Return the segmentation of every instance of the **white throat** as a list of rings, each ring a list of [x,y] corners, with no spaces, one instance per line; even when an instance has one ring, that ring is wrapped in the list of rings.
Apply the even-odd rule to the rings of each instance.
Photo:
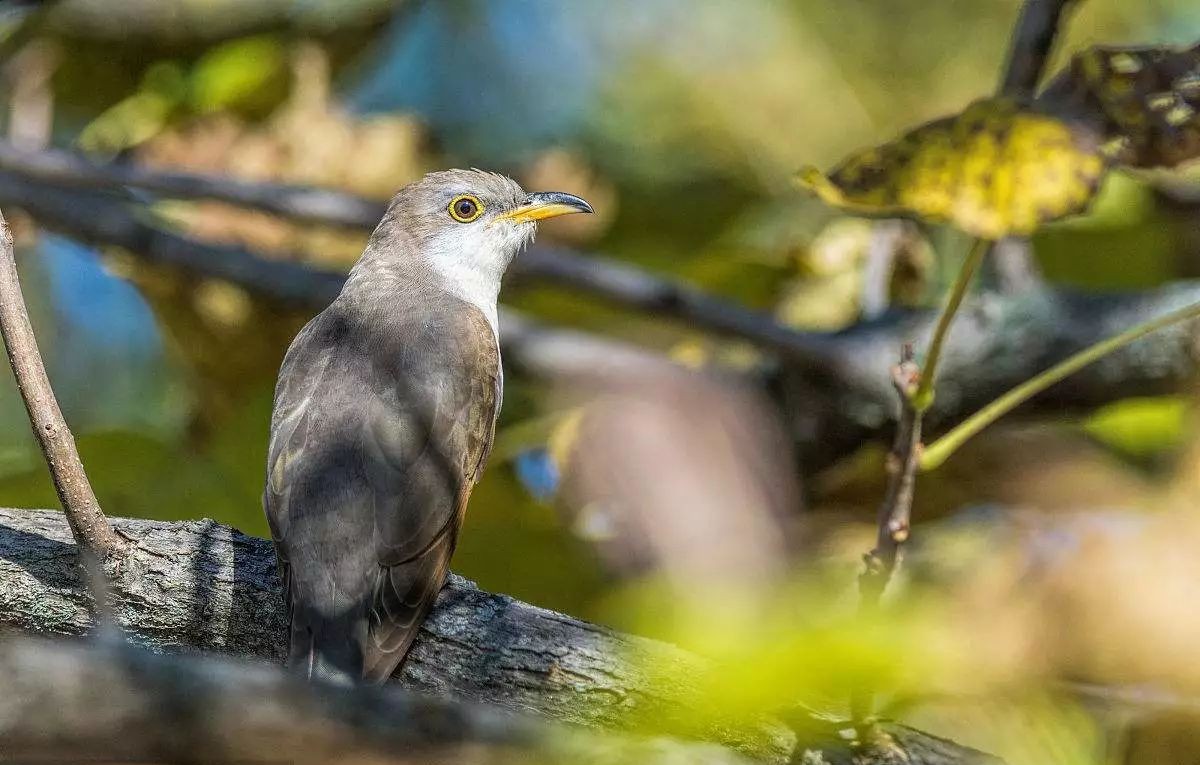
[[[497,300],[502,278],[511,260],[530,238],[531,230],[507,225],[452,228],[433,240],[423,253],[426,263],[439,279],[442,289],[479,309],[484,315],[498,340]]]

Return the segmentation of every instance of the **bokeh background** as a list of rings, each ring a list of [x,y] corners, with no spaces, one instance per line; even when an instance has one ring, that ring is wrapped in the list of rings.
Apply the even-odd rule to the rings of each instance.
[[[793,174],[803,164],[822,166],[995,90],[1018,1],[832,0],[397,0],[261,0],[67,0],[0,10],[0,62],[7,138],[23,147],[60,147],[153,167],[338,188],[381,200],[426,170],[472,165],[508,172],[529,188],[562,189],[589,198],[599,214],[546,224],[539,240],[618,259],[762,310],[797,328],[832,331],[861,320],[871,224],[838,214],[793,187]],[[883,481],[880,443],[794,482],[786,451],[753,440],[773,427],[770,404],[704,388],[679,393],[668,378],[649,388],[607,390],[599,418],[542,379],[510,375],[495,453],[473,499],[453,567],[483,587],[611,625],[723,645],[719,632],[685,617],[690,633],[652,618],[678,605],[690,583],[734,572],[755,581],[818,559],[835,562],[785,588],[798,603],[844,602],[858,554],[868,548]],[[23,284],[50,373],[100,500],[109,515],[171,519],[212,518],[265,537],[260,501],[272,388],[282,353],[308,313],[266,302],[238,287],[155,266],[118,250],[88,248],[5,209],[16,231]],[[1019,508],[1038,517],[1112,509],[1158,512],[1179,487],[1192,487],[1198,453],[1191,395],[1125,401],[1080,418],[1045,418],[994,429],[939,474],[922,478],[917,511],[922,518],[992,518],[987,508]],[[1196,206],[1169,189],[1190,188],[1186,171],[1171,179],[1115,175],[1089,216],[1049,227],[1032,242],[1036,264],[1047,283],[1091,290],[1147,288],[1200,273]],[[1082,705],[1050,702],[1040,691],[1020,704],[925,709],[911,719],[1023,762],[1093,762],[1109,731]],[[503,302],[547,323],[601,333],[661,352],[681,365],[752,366],[761,359],[751,347],[531,280],[513,280]],[[349,268],[366,235],[284,221],[214,203],[157,203],[154,214],[195,236],[334,269]],[[1073,18],[1053,68],[1081,46],[1098,42],[1191,43],[1200,37],[1200,5],[1186,0],[1088,0]],[[11,506],[55,507],[56,501],[14,389],[0,385],[0,501]],[[678,540],[698,526],[722,529],[728,559],[690,558],[687,544],[616,545],[612,514],[595,498],[614,486],[677,511],[675,519],[636,527],[636,538]],[[935,305],[958,253],[937,230],[914,231],[888,292],[893,308]],[[1022,603],[1018,614],[994,610],[996,653],[979,648],[996,675],[1049,650],[1015,647],[1053,632]],[[849,660],[868,649],[820,631],[792,631],[792,660],[807,668]],[[976,621],[1004,584],[987,575],[948,609]],[[764,489],[740,485],[738,460],[748,455],[789,477]],[[625,437],[660,414],[657,400],[687,403],[695,417],[665,422],[645,438]],[[707,443],[704,427],[715,427],[736,457],[689,454],[683,444]],[[628,446],[627,453],[573,460],[580,439]],[[1187,716],[1159,738],[1182,753],[1193,727]],[[699,465],[737,489],[687,488]],[[769,509],[763,519],[727,521],[718,516],[751,505]],[[906,635],[953,637],[937,620]],[[711,606],[721,582],[705,582],[697,599]],[[1186,567],[1180,585],[1200,585]],[[630,597],[630,582],[653,582]]]

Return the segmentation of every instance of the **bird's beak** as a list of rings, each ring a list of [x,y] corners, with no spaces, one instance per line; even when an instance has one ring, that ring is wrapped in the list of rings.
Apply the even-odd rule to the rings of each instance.
[[[594,211],[590,204],[581,198],[570,194],[559,192],[538,192],[529,195],[524,202],[512,210],[499,215],[498,219],[505,220],[515,223],[533,222],[574,213],[593,213]]]

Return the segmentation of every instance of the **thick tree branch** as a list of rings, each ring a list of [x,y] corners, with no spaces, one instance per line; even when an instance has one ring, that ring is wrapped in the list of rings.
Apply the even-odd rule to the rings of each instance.
[[[936,400],[925,418],[926,438],[937,434],[1062,359],[1137,324],[1200,300],[1200,282],[1180,282],[1145,292],[1100,294],[1066,291],[1034,290],[1011,296],[983,295],[968,303],[960,313],[944,350]],[[935,321],[930,312],[915,312],[853,327],[836,335],[835,354],[829,361],[830,374],[819,377],[782,367],[777,383],[803,461],[816,468],[868,441],[887,437],[895,431],[895,392],[888,372],[898,346],[929,337]],[[1132,345],[1058,383],[1019,411],[1061,414],[1082,411],[1131,396],[1149,396],[1178,392],[1195,379],[1200,353],[1200,333],[1191,325],[1178,325]]]
[[[641,739],[568,728],[477,704],[389,688],[346,689],[309,684],[261,662],[235,661],[206,657],[161,656],[129,644],[76,644],[27,639],[10,639],[0,644],[0,668],[7,688],[18,692],[0,695],[0,732],[6,759],[42,762],[183,762],[394,763],[471,765],[475,763],[644,763],[695,762],[748,765],[749,759],[721,746],[661,739]]]
[[[19,392],[25,406],[33,432],[43,454],[59,499],[79,547],[102,561],[121,548],[121,541],[111,530],[94,494],[76,449],[74,439],[66,424],[45,370],[20,287],[11,234],[4,218],[0,214],[0,329]]]
[[[811,369],[818,369],[829,353],[828,336],[818,333],[801,332],[778,324],[772,317],[720,299],[677,281],[653,276],[631,266],[602,258],[585,256],[560,248],[533,247],[514,262],[514,273],[519,278],[534,278],[590,294],[638,311],[674,319],[719,335],[742,339],[776,353],[790,364]]]
[[[701,658],[666,644],[622,634],[479,589],[466,580],[452,576],[397,678],[403,687],[601,728],[627,728],[720,743],[763,761],[786,763],[796,752],[795,732],[776,721],[698,723],[694,698],[707,666]],[[131,545],[112,587],[115,618],[135,641],[160,649],[175,651],[214,651],[282,661],[286,620],[270,543],[209,521],[175,523],[114,519],[114,525]],[[0,509],[0,623],[9,629],[61,635],[83,635],[92,625],[88,593],[75,566],[65,565],[75,552],[62,514],[46,511]],[[877,748],[848,750],[830,721],[815,717],[805,721],[806,745],[821,751],[828,763],[894,763],[995,763],[995,759],[900,726],[888,725]]]

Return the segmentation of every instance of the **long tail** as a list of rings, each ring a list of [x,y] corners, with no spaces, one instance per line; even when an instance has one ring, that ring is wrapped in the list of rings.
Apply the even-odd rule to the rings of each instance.
[[[363,680],[364,659],[361,644],[354,637],[366,631],[366,618],[341,617],[331,618],[298,609],[292,612],[288,665],[310,680],[341,685],[353,685]]]

